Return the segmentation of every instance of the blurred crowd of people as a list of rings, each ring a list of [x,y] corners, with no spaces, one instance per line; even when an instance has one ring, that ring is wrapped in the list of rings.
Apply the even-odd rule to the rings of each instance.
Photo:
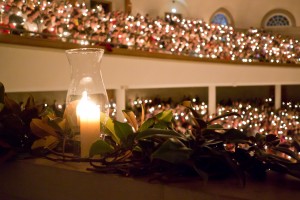
[[[232,116],[221,118],[213,122],[223,125],[224,128],[233,128],[238,129],[244,132],[249,136],[254,136],[257,132],[265,135],[270,134],[279,135],[282,141],[288,141],[300,136],[300,103],[283,102],[281,108],[276,110],[274,107],[274,103],[272,98],[268,98],[263,100],[257,99],[242,101],[222,101],[218,104],[216,113],[212,114],[208,114],[208,105],[196,98],[185,99],[192,102],[192,108],[200,114],[206,122],[216,117],[223,115],[229,112],[237,113],[241,116]],[[191,129],[193,123],[191,119],[192,115],[181,103],[175,103],[169,99],[164,101],[160,99],[149,99],[137,98],[137,99],[130,101],[127,107],[135,112],[138,117],[141,111],[141,105],[145,106],[146,117],[151,117],[162,111],[172,109],[173,111],[175,129],[184,133],[189,129]]]
[[[102,46],[120,48],[136,49],[145,51],[198,57],[203,58],[229,60],[236,60],[244,62],[300,63],[300,44],[298,40],[277,34],[273,34],[250,27],[247,31],[243,32],[236,31],[234,27],[214,24],[210,24],[198,19],[181,19],[175,16],[168,15],[165,17],[151,17],[148,15],[135,14],[134,16],[120,11],[105,12],[100,3],[97,7],[89,9],[85,3],[80,3],[76,2],[72,4],[67,1],[53,0],[54,1],[40,0],[2,0],[0,3],[0,34],[13,34],[40,37],[85,45],[97,45]]]

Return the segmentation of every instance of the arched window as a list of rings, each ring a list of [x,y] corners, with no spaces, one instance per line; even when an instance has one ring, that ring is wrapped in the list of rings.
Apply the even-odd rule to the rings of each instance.
[[[270,27],[268,28],[277,27],[287,27],[292,26],[293,28],[296,24],[296,22],[294,16],[289,11],[282,9],[275,9],[270,11],[263,17],[261,26],[265,28]]]
[[[210,23],[215,24],[230,26],[234,26],[234,24],[232,16],[228,10],[224,8],[221,8],[219,9],[213,13],[213,14],[210,19]]]
[[[229,25],[228,22],[228,20],[226,16],[222,13],[217,13],[213,18],[211,22],[211,23],[215,24],[224,25]]]
[[[283,15],[277,14],[275,15],[274,15],[267,21],[266,26],[290,26],[290,23],[288,18]]]

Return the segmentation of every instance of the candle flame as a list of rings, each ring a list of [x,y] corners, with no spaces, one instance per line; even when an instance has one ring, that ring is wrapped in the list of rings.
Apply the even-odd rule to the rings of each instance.
[[[87,91],[85,91],[82,93],[82,97],[80,101],[77,106],[76,111],[77,116],[81,118],[90,119],[98,119],[100,116],[100,110],[99,110],[97,105],[88,98]]]

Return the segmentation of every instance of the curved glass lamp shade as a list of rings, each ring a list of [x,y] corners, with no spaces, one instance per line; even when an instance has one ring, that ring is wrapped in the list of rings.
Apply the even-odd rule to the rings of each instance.
[[[101,70],[101,61],[104,53],[104,49],[92,48],[82,48],[76,49],[67,50],[66,53],[71,69],[71,81],[67,92],[65,116],[69,129],[74,140],[79,144],[77,150],[73,150],[82,157],[89,157],[89,151],[92,144],[101,138],[102,135],[101,130],[101,124],[105,123],[109,113],[109,103],[106,89],[103,80]]]

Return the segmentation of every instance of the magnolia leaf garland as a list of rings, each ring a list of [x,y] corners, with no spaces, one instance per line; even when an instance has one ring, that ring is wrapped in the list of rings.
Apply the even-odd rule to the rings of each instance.
[[[141,114],[141,120],[131,111],[125,109],[123,113],[127,123],[114,120],[101,113],[100,121],[101,131],[105,137],[94,142],[89,150],[91,162],[98,162],[102,172],[111,172],[124,174],[128,176],[136,174],[159,174],[163,177],[171,175],[183,170],[192,170],[205,180],[212,176],[234,174],[244,185],[246,171],[252,175],[264,175],[268,169],[300,178],[300,161],[299,157],[300,143],[295,137],[290,143],[282,143],[277,135],[262,135],[258,133],[254,136],[248,137],[245,132],[235,129],[228,129],[217,123],[219,119],[232,116],[240,117],[239,113],[230,113],[205,121],[199,113],[193,109],[191,102],[185,101],[182,105],[190,111],[192,120],[191,129],[182,134],[173,129],[173,111],[169,110],[161,112],[150,118],[144,120],[145,114]],[[40,106],[36,105],[31,95],[26,102],[24,110],[5,94],[4,86],[0,82],[0,122],[2,126],[0,130],[0,141],[2,146],[28,148],[28,144],[31,151],[46,150],[42,153],[54,153],[58,156],[64,156],[65,147],[69,140],[73,140],[72,129],[77,122],[77,117],[69,118],[74,115],[77,102],[69,105],[65,110],[63,118],[58,117],[54,111],[48,108],[42,110]],[[93,166],[97,172],[97,166],[93,164]],[[62,157],[65,162],[66,157]]]

